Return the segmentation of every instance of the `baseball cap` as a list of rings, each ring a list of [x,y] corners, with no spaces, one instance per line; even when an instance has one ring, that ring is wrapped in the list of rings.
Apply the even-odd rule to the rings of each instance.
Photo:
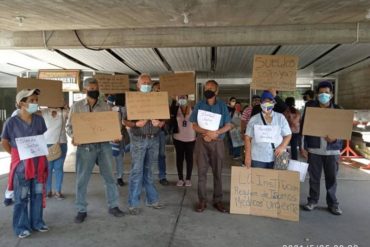
[[[268,91],[264,91],[261,96],[261,99],[262,103],[265,99],[269,99],[273,101],[274,101],[274,98],[272,94],[270,94],[272,93]]]
[[[24,89],[20,91],[19,91],[16,96],[16,103],[18,104],[20,103],[22,99],[26,98],[34,94],[38,95],[40,94],[40,90],[38,89]]]

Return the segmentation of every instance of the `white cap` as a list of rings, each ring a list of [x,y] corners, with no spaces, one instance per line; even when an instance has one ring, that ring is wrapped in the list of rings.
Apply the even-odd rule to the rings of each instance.
[[[38,89],[24,89],[20,91],[19,91],[16,96],[16,103],[18,104],[20,103],[22,99],[26,98],[34,94],[38,95],[40,94],[40,90]]]

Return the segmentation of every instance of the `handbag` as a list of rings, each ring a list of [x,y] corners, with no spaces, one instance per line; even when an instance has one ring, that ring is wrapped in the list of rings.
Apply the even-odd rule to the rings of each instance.
[[[280,156],[275,156],[274,154],[274,169],[279,170],[287,170],[289,165],[289,154],[287,151],[283,151]],[[261,111],[260,115],[265,126],[266,125],[267,125]],[[271,144],[273,151],[275,151],[275,147],[274,143],[271,143]]]
[[[59,143],[60,142],[54,144],[49,147],[48,146],[48,151],[47,160],[50,162],[58,159],[62,156],[62,152],[61,147]],[[62,117],[62,123],[60,132],[58,140],[59,142],[61,134],[63,126],[63,110],[61,111]]]

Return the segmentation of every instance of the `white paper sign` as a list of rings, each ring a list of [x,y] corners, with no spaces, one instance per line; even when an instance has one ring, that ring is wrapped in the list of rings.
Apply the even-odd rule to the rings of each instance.
[[[300,181],[303,182],[305,181],[305,178],[307,173],[308,167],[308,163],[302,162],[295,160],[291,160],[289,161],[288,170],[292,171],[296,171],[299,172],[300,176]]]
[[[281,135],[280,134],[280,127],[275,125],[254,125],[254,133],[255,139],[257,143],[281,143],[282,139]]]
[[[197,121],[198,119],[198,124],[201,128],[212,131],[215,131],[219,129],[219,127],[222,115],[202,110],[198,110]]]
[[[31,136],[27,137],[15,138],[16,143],[19,154],[21,160],[24,160],[36,157],[49,155],[48,154],[48,150],[44,135],[39,135],[35,136]]]
[[[236,147],[240,147],[244,145],[244,142],[241,136],[240,131],[240,127],[236,127],[238,128],[234,128],[229,131],[231,140],[232,142],[232,144],[234,148]]]

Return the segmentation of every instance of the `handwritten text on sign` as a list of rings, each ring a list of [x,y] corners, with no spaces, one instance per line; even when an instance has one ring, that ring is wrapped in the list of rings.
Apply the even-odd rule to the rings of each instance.
[[[234,167],[232,169],[231,191],[230,206],[230,212],[237,214],[247,214],[260,216],[264,216],[294,221],[299,221],[299,201],[300,191],[299,174],[296,172],[267,169],[253,168],[247,169],[243,167]]]
[[[99,90],[101,93],[108,94],[118,94],[123,93],[127,91],[129,91],[129,79],[128,75],[106,75],[98,74],[94,76],[97,80],[99,85]]]
[[[31,136],[27,137],[15,138],[16,143],[19,154],[21,160],[24,160],[36,157],[49,155],[48,154],[48,150],[47,145],[45,139],[43,135],[39,135],[35,136]]]
[[[80,144],[92,143],[96,143],[116,140],[121,138],[120,124],[118,112],[112,112],[109,111],[105,112],[99,112],[77,113],[72,113],[72,124],[73,130],[74,142]]]
[[[252,80],[251,87],[254,89],[266,89],[275,88],[279,90],[286,91],[294,91],[296,87],[296,82],[298,61],[298,57],[294,56],[260,55],[255,55],[254,58]]]
[[[282,139],[281,135],[280,134],[280,128],[279,126],[269,125],[254,125],[254,133],[255,139],[257,143],[281,143]]]
[[[127,116],[128,120],[154,119],[169,119],[170,117],[169,111],[168,96],[167,92],[154,92],[150,93],[132,92],[126,92],[126,102]]]
[[[222,115],[202,110],[198,110],[197,121],[199,126],[204,129],[212,131],[215,131],[219,129],[219,127]]]

